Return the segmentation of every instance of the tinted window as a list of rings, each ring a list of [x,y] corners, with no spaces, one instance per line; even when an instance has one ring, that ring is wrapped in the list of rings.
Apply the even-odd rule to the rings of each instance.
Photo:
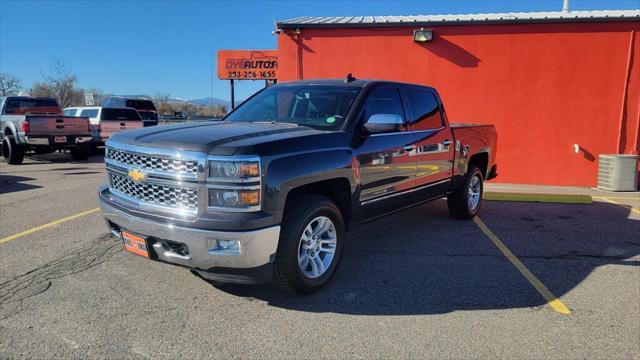
[[[64,115],[67,116],[75,116],[76,112],[76,109],[65,109],[64,111]]]
[[[134,120],[140,121],[142,120],[138,113],[134,109],[120,108],[103,108],[101,115],[101,120],[108,120],[131,121],[136,121]]]
[[[412,113],[412,122],[414,130],[422,130],[435,129],[442,126],[442,119],[437,100],[433,94],[430,91],[413,89],[407,89],[406,92],[410,109]]]
[[[6,102],[4,113],[9,114],[57,114],[61,114],[62,112],[55,100],[49,99],[16,98],[9,98]]]
[[[340,129],[360,89],[358,86],[310,85],[304,85],[273,85],[257,94],[244,102],[234,111],[227,116],[224,120],[233,121],[260,122],[276,122],[291,123],[326,130],[336,130]]]
[[[85,109],[81,111],[80,116],[82,117],[86,117],[93,118],[97,117],[98,111],[98,109]]]
[[[143,120],[158,120],[158,117],[156,112],[152,111],[138,111],[139,114]]]
[[[400,116],[404,120],[405,118],[401,98],[399,92],[396,88],[388,87],[374,89],[370,94],[367,99],[364,110],[364,117],[365,121],[375,114],[391,114]]]
[[[145,100],[127,99],[124,106],[133,108],[137,110],[149,110],[156,111],[156,109],[152,101],[148,100]]]

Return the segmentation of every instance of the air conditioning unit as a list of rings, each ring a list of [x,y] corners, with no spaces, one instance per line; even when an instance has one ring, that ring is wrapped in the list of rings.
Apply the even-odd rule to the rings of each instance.
[[[599,155],[598,178],[598,189],[610,191],[636,191],[638,182],[638,167],[639,155],[618,155],[613,154],[609,155]]]

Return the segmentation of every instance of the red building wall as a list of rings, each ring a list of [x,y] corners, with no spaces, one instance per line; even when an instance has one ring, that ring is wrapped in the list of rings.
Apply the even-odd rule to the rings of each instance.
[[[596,186],[598,154],[620,153],[637,154],[640,149],[638,144],[640,119],[640,22],[539,24],[434,26],[434,40],[426,43],[412,42],[413,27],[392,28],[302,29],[299,35],[287,30],[278,37],[279,82],[297,79],[344,77],[350,72],[359,78],[389,79],[435,86],[441,94],[450,120],[454,122],[492,123],[496,125],[499,138],[498,162],[499,172],[498,182],[558,185]],[[578,155],[574,151],[574,143],[582,147]]]

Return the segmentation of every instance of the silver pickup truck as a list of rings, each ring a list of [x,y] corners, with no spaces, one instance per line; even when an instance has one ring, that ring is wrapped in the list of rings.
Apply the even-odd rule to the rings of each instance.
[[[85,160],[90,154],[90,143],[92,139],[89,118],[64,116],[62,111],[56,100],[51,98],[44,98],[16,96],[0,97],[0,138],[2,142],[2,152],[4,159],[7,163],[17,165],[22,163],[26,151],[33,151],[37,154],[46,153],[64,149],[70,149],[73,160]]]

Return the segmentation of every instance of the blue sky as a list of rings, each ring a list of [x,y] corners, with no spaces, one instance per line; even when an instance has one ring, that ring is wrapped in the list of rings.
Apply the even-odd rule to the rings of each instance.
[[[87,88],[100,88],[109,93],[128,94],[146,94],[169,93],[173,97],[192,99],[210,96],[211,56],[219,49],[276,49],[276,37],[272,35],[273,19],[285,19],[300,16],[391,15],[528,11],[553,11],[562,9],[562,0],[532,1],[329,1],[108,1],[14,1],[0,0],[0,72],[10,73],[21,79],[24,87],[28,87],[50,69],[53,59],[61,59],[80,80],[80,86]],[[616,9],[629,9],[640,8],[640,0],[612,1],[571,0],[571,10]],[[262,81],[242,81],[237,88],[237,98],[245,98],[263,85]],[[213,81],[213,96],[229,99],[228,81]]]

